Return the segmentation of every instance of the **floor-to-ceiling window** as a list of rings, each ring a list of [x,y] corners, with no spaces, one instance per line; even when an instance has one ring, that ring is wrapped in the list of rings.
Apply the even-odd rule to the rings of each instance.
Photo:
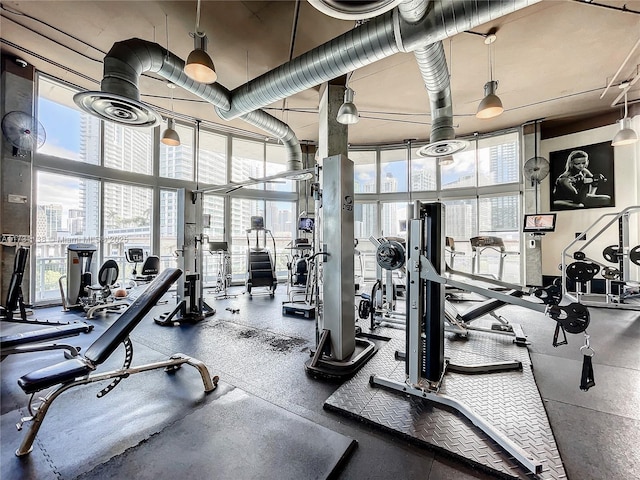
[[[111,182],[104,182],[104,199],[103,204],[104,220],[103,257],[116,260],[119,264],[121,271],[125,273],[126,261],[125,254],[128,248],[135,247],[142,248],[146,255],[153,254],[151,229],[152,207],[152,199],[153,193],[151,188]],[[170,211],[166,210],[165,214],[170,215]]]
[[[36,213],[34,231],[34,244],[31,252],[34,275],[34,302],[43,302],[61,299],[58,283],[59,278],[66,273],[67,246],[71,244],[92,244],[97,249],[100,245],[99,226],[100,210],[99,206],[100,188],[100,181],[69,175],[64,175],[40,171],[35,176]],[[96,264],[99,260],[99,252],[95,252],[93,260],[93,271],[97,272]]]
[[[109,257],[123,259],[126,246],[141,245],[146,252],[161,255],[163,268],[176,263],[175,251],[181,247],[175,240],[180,214],[177,207],[178,188],[199,189],[274,175],[287,169],[288,152],[284,146],[250,134],[223,133],[178,119],[175,127],[180,136],[181,146],[171,147],[158,143],[161,127],[138,129],[101,121],[79,110],[72,99],[77,89],[44,76],[38,76],[38,116],[48,133],[47,142],[34,156],[39,210],[46,200],[45,186],[60,173],[60,163],[52,170],[46,160],[55,156],[57,162],[69,162],[69,177],[87,186],[59,189],[59,196],[73,198],[76,190],[82,191],[83,199],[65,217],[68,224],[83,222],[83,235],[93,236],[99,244],[96,264]],[[458,251],[467,251],[471,236],[490,235],[502,237],[509,252],[520,250],[520,216],[519,133],[514,131],[498,135],[473,137],[470,148],[455,155],[453,164],[440,166],[437,159],[419,157],[416,152],[420,145],[356,147],[348,155],[354,162],[355,219],[354,232],[364,259],[367,276],[375,271],[374,248],[368,237],[406,236],[406,221],[412,200],[441,201],[447,206],[446,235],[454,237]],[[229,241],[232,257],[234,280],[241,283],[246,277],[247,230],[252,215],[262,215],[275,238],[278,276],[286,279],[287,248],[298,234],[297,225],[300,209],[296,200],[297,181],[279,179],[237,189],[233,187],[203,196],[204,210],[208,222],[202,231],[210,241]],[[35,248],[35,264],[51,263],[50,271],[60,264],[60,252],[54,252],[55,248]],[[505,258],[504,278],[513,281],[519,279],[520,261],[517,255]],[[215,257],[205,252],[203,275],[206,283],[215,269]],[[458,259],[457,267],[470,270],[470,251],[466,260]],[[44,280],[37,280],[39,292],[46,292]],[[128,275],[131,265],[122,262],[124,274]],[[55,238],[64,238],[65,224]],[[307,200],[303,205],[312,209],[314,204]],[[66,121],[66,128],[60,128],[61,118]],[[39,293],[36,299],[44,299],[47,294]],[[55,207],[48,207],[53,219]],[[39,273],[32,278],[45,278]]]

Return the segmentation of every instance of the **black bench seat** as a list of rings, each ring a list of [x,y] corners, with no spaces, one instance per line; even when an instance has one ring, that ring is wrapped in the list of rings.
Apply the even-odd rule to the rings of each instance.
[[[34,393],[59,384],[70,382],[78,378],[87,376],[94,370],[83,358],[75,358],[46,367],[37,370],[25,375],[18,379],[18,384],[26,394]]]
[[[489,299],[470,308],[460,315],[460,317],[465,323],[472,321],[492,312],[498,308],[503,306],[507,303],[498,299]],[[512,290],[503,293],[515,297],[522,297],[525,293],[520,290]]]

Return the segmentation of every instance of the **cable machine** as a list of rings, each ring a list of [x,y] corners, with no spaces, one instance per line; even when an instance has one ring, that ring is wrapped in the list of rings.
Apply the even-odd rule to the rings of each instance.
[[[378,349],[371,340],[356,336],[355,315],[354,242],[354,177],[353,162],[343,155],[335,155],[324,159],[320,171],[322,175],[322,192],[316,190],[316,232],[318,240],[316,244],[321,258],[315,263],[318,270],[318,288],[321,289],[316,324],[316,350],[312,358],[304,364],[306,371],[313,375],[328,377],[343,377],[351,375],[365,364]]]
[[[538,304],[443,277],[446,267],[444,259],[444,206],[440,203],[424,204],[416,200],[413,219],[409,224],[407,273],[407,308],[406,353],[397,351],[397,357],[405,361],[406,381],[400,382],[375,375],[370,376],[370,385],[383,387],[431,401],[455,409],[493,439],[531,473],[539,474],[543,465],[516,443],[461,401],[439,393],[447,371],[462,373],[485,373],[521,369],[522,365],[518,361],[498,362],[482,365],[455,365],[444,358],[444,327],[445,283],[544,313],[557,322],[554,346],[564,342],[557,342],[558,332],[580,333],[585,332],[585,346],[581,348],[584,358],[581,387],[584,391],[594,385],[591,358],[593,354],[586,332],[589,321],[588,309],[578,304],[563,306]]]
[[[201,273],[203,266],[203,242],[209,238],[202,234],[203,206],[203,194],[183,189],[178,189],[178,244],[180,248],[176,251],[178,267],[186,273],[177,280],[177,304],[173,311],[162,314],[154,319],[155,323],[162,326],[175,326],[185,323],[196,323],[213,315],[217,312],[203,300],[203,285]]]

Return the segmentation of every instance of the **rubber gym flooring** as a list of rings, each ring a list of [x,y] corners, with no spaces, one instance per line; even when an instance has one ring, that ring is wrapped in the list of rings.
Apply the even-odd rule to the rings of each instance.
[[[307,479],[324,478],[355,479],[489,479],[515,475],[480,466],[457,453],[452,454],[326,406],[327,401],[349,383],[314,379],[306,374],[303,366],[315,344],[315,321],[281,314],[286,288],[280,286],[274,299],[266,295],[243,296],[241,286],[230,290],[239,297],[216,301],[214,293],[207,293],[206,301],[218,311],[199,324],[170,327],[156,326],[151,318],[172,309],[176,300],[167,294],[167,304],[157,306],[133,332],[134,366],[163,358],[179,351],[204,361],[212,374],[221,377],[217,390],[205,396],[197,371],[187,366],[170,376],[159,370],[131,375],[102,399],[95,396],[106,382],[77,387],[61,395],[52,405],[30,455],[19,459],[13,454],[24,434],[14,426],[26,414],[27,397],[15,383],[19,376],[61,360],[61,352],[49,352],[7,356],[0,364],[1,435],[0,440],[1,479],[104,479],[108,478],[165,479]],[[587,392],[579,390],[583,335],[569,335],[569,346],[552,347],[554,323],[539,313],[508,305],[499,312],[510,321],[521,324],[531,343],[527,348],[542,405],[546,411],[566,477],[572,480],[639,478],[640,452],[636,447],[640,439],[640,312],[592,308],[590,329],[596,385]],[[69,343],[86,348],[116,318],[116,314],[101,314],[89,322],[96,326],[92,333],[68,339]],[[33,311],[37,319],[81,320],[83,316],[53,307]],[[35,327],[1,322],[3,336]],[[124,353],[120,347],[103,367],[107,369],[119,368]],[[385,354],[384,344],[374,358]],[[509,385],[500,395],[510,396]]]

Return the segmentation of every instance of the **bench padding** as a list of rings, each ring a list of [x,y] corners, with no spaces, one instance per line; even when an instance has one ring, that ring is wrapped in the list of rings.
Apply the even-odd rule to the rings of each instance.
[[[171,268],[163,271],[115,322],[87,349],[83,358],[76,358],[37,370],[21,377],[18,381],[18,385],[28,394],[87,375],[108,358],[155,305],[182,273],[180,269]]]
[[[18,384],[26,394],[30,394],[50,387],[55,385],[72,381],[80,377],[86,376],[93,370],[83,358],[74,358],[48,367],[42,368],[25,375],[18,379]]]
[[[146,315],[158,302],[171,286],[181,275],[181,270],[174,268],[164,270],[160,275],[158,275],[148,287],[85,352],[84,357],[95,365],[103,363],[124,340]]]
[[[473,307],[472,307],[463,314],[459,315],[460,319],[465,322],[469,322],[479,318],[489,313],[506,304],[504,301],[496,299],[489,299]],[[504,293],[516,297],[523,297],[524,292],[517,290],[512,290]]]
[[[0,338],[0,344],[3,349],[27,345],[57,339],[69,337],[90,332],[94,326],[83,323],[72,324],[46,328],[28,332],[4,336]]]

